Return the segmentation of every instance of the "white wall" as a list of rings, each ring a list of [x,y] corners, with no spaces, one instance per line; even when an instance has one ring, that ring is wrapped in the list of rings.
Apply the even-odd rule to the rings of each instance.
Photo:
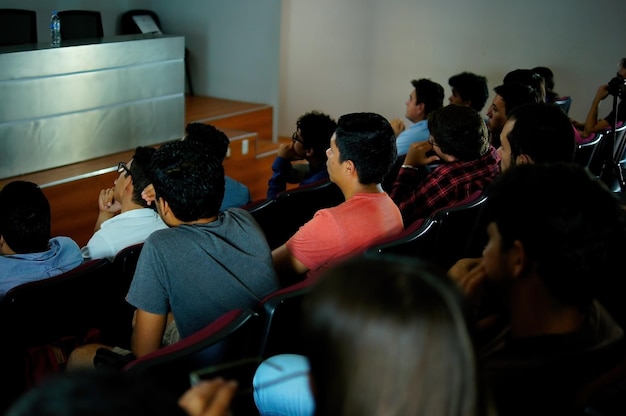
[[[626,28],[623,19],[626,14],[626,2],[614,0],[523,0],[478,0],[470,1],[448,0],[284,0],[281,35],[279,135],[286,136],[292,134],[297,118],[303,113],[315,108],[337,117],[345,113],[357,111],[375,111],[389,118],[404,115],[411,79],[430,78],[444,86],[447,100],[451,90],[446,82],[451,75],[467,70],[487,76],[492,100],[494,87],[499,84],[506,72],[516,68],[529,68],[540,65],[550,67],[555,74],[555,90],[562,95],[570,95],[574,98],[569,116],[583,120],[599,84],[608,82],[615,74],[617,61],[626,55]],[[601,116],[609,113],[612,102],[609,98],[601,108]]]
[[[275,135],[291,136],[297,117],[314,108],[335,116],[354,111],[375,111],[389,118],[403,116],[411,79],[425,77],[441,83],[449,96],[447,78],[466,69],[488,77],[490,90],[499,84],[505,73],[518,67],[549,66],[555,72],[556,92],[574,97],[569,115],[577,119],[584,119],[598,85],[614,77],[618,60],[626,55],[625,0],[475,0],[471,1],[449,0],[152,0],[1,0],[0,7],[19,7],[36,9],[46,18],[39,21],[40,39],[47,41],[47,17],[52,9],[86,8],[102,10],[106,36],[116,29],[121,12],[133,8],[148,8],[158,12],[165,32],[186,36],[194,87],[196,94],[271,104],[275,110]],[[611,100],[606,100],[600,110],[605,115],[610,110]]]

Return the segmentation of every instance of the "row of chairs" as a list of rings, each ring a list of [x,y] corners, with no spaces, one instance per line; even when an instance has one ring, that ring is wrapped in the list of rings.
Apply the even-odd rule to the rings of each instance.
[[[48,345],[55,345],[59,340],[73,337],[80,339],[95,329],[99,331],[101,341],[107,344],[129,347],[133,309],[125,299],[142,246],[138,244],[124,249],[111,261],[104,259],[87,260],[75,269],[54,277],[21,285],[10,289],[0,303],[0,326],[3,330],[3,338],[0,344],[0,377],[4,382],[3,393],[0,397],[0,406],[4,408],[27,389],[33,375],[29,369],[33,350]]]
[[[615,129],[610,129],[590,135],[584,142],[577,145],[575,156],[575,162],[585,167],[594,175],[604,181],[611,190],[615,192],[621,192],[621,187],[617,177],[618,171],[622,172],[626,166],[626,123],[620,122]],[[612,147],[612,154],[606,154],[610,152]]]

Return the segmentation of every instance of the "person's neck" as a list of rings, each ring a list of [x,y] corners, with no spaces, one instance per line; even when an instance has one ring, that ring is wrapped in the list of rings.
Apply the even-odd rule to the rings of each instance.
[[[358,183],[351,186],[342,188],[342,191],[346,200],[350,199],[353,196],[358,193],[380,193],[384,192],[382,188],[381,184],[364,184]]]
[[[579,309],[573,306],[565,305],[554,299],[539,277],[529,277],[522,283],[513,288],[512,295],[510,301],[511,333],[514,338],[523,338],[543,335],[571,333],[579,329],[583,324],[585,316]]]
[[[122,213],[138,209],[147,208],[130,200],[124,200],[126,201],[122,201],[120,213]]]
[[[217,215],[212,217],[206,218],[200,218],[195,220],[189,221],[180,221],[179,225],[190,225],[207,224],[213,222],[217,219]]]

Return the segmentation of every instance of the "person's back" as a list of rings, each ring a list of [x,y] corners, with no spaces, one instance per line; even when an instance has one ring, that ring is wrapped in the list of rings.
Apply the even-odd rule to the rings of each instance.
[[[286,190],[288,183],[297,183],[301,186],[308,185],[328,178],[326,167],[326,151],[330,144],[330,140],[337,126],[336,122],[328,115],[315,110],[304,114],[297,120],[296,129],[292,136],[292,142],[288,144],[281,144],[278,149],[278,153],[272,165],[272,175],[268,182],[268,189],[266,195],[268,199],[274,198],[280,193]],[[301,163],[293,163],[299,161],[306,161]]]
[[[147,330],[138,327],[144,320],[139,319],[139,313],[160,316],[159,321],[153,330],[154,334],[143,342],[133,340],[133,351],[137,357],[159,347],[167,313],[172,312],[176,320],[176,325],[182,337],[190,335],[231,309],[254,306],[259,300],[279,287],[273,267],[269,247],[258,225],[247,211],[236,208],[218,212],[224,190],[224,175],[221,161],[206,156],[195,143],[188,141],[178,141],[162,145],[153,158],[152,168],[153,184],[156,195],[156,205],[160,215],[170,228],[154,232],[144,244],[126,300],[139,310],[135,331],[141,335]]]
[[[80,265],[83,260],[79,247],[73,240],[67,237],[58,237],[50,238],[51,218],[49,202],[39,187],[32,182],[14,181],[4,186],[0,192],[0,299],[12,288],[22,284],[55,276],[70,270]]]
[[[280,279],[285,283],[306,273],[308,277],[313,277],[333,263],[363,250],[381,239],[397,234],[403,229],[402,219],[398,208],[387,194],[382,190],[381,183],[396,158],[395,136],[389,123],[382,116],[372,113],[353,113],[340,117],[337,129],[331,140],[331,145],[327,152],[328,160],[327,164],[330,180],[340,188],[346,200],[337,206],[331,208],[319,210],[310,221],[305,224],[283,245],[273,250],[272,257]]]
[[[401,210],[405,226],[409,225],[418,219],[425,218],[438,209],[447,207],[466,198],[474,192],[485,188],[499,172],[498,160],[495,149],[489,145],[486,127],[479,113],[469,107],[451,104],[429,115],[429,126],[432,138],[426,143],[414,144],[407,155],[390,192],[392,198]],[[431,172],[427,165],[440,162]]]

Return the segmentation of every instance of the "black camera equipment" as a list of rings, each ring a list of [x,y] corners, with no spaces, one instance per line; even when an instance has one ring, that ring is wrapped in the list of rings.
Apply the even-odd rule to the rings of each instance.
[[[618,75],[610,80],[608,84],[608,90],[609,94],[618,97],[623,98],[626,94],[626,78],[625,78],[618,74]]]

